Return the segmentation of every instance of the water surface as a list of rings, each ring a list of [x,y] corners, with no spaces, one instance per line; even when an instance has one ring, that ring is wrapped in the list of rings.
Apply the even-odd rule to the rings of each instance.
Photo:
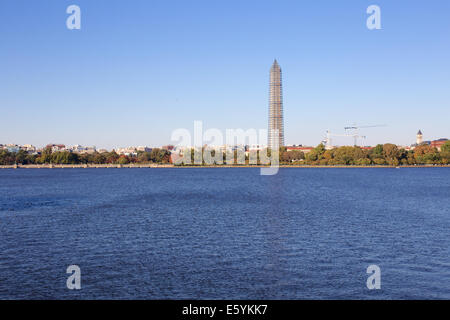
[[[163,299],[381,299],[450,299],[450,170],[446,168],[355,168],[351,169],[317,168],[281,168],[277,176],[260,176],[258,168],[210,168],[124,169],[0,169],[0,299],[71,299],[88,298]],[[381,290],[368,290],[366,286],[366,267],[376,263],[381,269]],[[81,266],[82,290],[68,290],[66,268],[73,264]]]

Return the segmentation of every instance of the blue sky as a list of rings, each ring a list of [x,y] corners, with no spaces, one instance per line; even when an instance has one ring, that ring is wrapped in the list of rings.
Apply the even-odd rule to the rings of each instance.
[[[412,1],[367,1],[363,0],[327,1],[265,1],[257,0],[197,1],[47,0],[43,1],[1,0],[0,8],[0,143],[29,143],[40,146],[50,143],[78,144],[109,148],[134,145],[158,146],[169,143],[172,130],[179,128],[193,129],[193,120],[202,120],[205,128],[267,128],[269,68],[276,57],[283,70],[286,144],[316,145],[324,138],[326,129],[342,134],[346,125],[356,123],[361,125],[386,124],[383,128],[366,129],[360,132],[367,136],[366,145],[386,142],[413,144],[418,128],[423,131],[425,139],[450,138],[450,0]],[[66,25],[66,8],[73,3],[81,7],[81,30],[67,30]],[[373,4],[380,5],[382,30],[368,30],[366,26],[366,8]],[[349,139],[336,142],[342,144],[352,144]]]

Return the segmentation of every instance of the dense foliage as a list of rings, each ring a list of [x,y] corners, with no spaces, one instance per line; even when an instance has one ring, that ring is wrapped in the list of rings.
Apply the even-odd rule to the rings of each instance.
[[[82,154],[72,153],[68,151],[58,152],[52,152],[50,148],[45,148],[41,154],[35,155],[28,154],[22,150],[16,153],[12,153],[5,150],[0,150],[0,165],[27,164],[118,164],[141,163],[150,163],[165,164],[170,163],[170,153],[166,150],[156,148],[149,152],[138,152],[136,156],[117,155],[116,151],[100,153],[97,152],[89,154],[88,153]]]
[[[407,150],[400,148],[393,144],[380,144],[369,150],[358,147],[354,147],[346,146],[328,150],[322,144],[318,146],[310,152],[304,155],[304,160],[296,161],[291,161],[296,164],[319,165],[388,165],[392,166],[407,165],[445,165],[450,164],[450,141],[447,141],[441,148],[440,152],[435,148],[428,145],[422,145],[417,147],[413,150]],[[284,158],[287,158],[286,154],[291,153],[282,150],[281,155],[281,161],[285,163]]]
[[[300,151],[287,151],[285,147],[280,148],[280,164],[331,165],[388,165],[392,166],[409,165],[450,165],[450,141],[446,141],[439,151],[429,145],[421,145],[412,150],[407,151],[392,144],[379,145],[369,150],[358,147],[345,146],[327,150],[323,144],[319,145],[310,152],[305,154]],[[167,164],[171,162],[169,151],[156,148],[149,152],[138,152],[136,156],[118,155],[115,151],[102,153],[82,154],[72,153],[67,151],[61,152],[52,152],[49,147],[40,154],[32,155],[22,151],[12,153],[5,150],[0,150],[0,165],[27,164],[120,164],[139,163],[146,164],[150,163]],[[244,159],[248,165],[249,160],[247,155]],[[237,160],[237,152],[235,151],[234,155]],[[192,160],[194,158],[192,149]],[[224,159],[223,163],[226,163],[224,154]]]

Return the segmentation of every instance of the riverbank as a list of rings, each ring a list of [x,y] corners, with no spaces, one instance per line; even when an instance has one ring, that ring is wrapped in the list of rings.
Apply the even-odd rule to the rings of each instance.
[[[52,164],[32,164],[28,165],[0,165],[0,169],[57,169],[98,168],[267,168],[270,166],[256,165],[217,165],[213,166],[203,165],[191,165],[177,166],[169,164],[164,165],[162,164],[128,164],[124,165],[116,164],[76,164],[72,165]],[[361,166],[355,165],[280,165],[279,168],[423,168],[450,167],[450,165],[406,165],[397,167],[386,165],[365,165]]]
[[[128,164],[124,165],[118,164],[69,164],[71,165],[63,164],[30,164],[28,165],[0,165],[0,169],[64,169],[69,168],[67,169],[76,168],[160,168],[175,167],[172,165],[145,164]]]

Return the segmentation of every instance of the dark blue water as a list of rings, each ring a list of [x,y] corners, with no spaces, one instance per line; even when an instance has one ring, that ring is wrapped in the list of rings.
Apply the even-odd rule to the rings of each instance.
[[[450,298],[450,170],[445,168],[377,169],[281,169],[277,176],[260,176],[257,168],[240,168],[194,169],[180,168],[176,169],[72,169],[0,170],[0,299],[76,299],[80,298],[197,299],[343,299],[387,299]],[[68,290],[66,268],[73,263],[81,267],[81,290]],[[371,263],[381,267],[381,290],[368,290],[366,269]]]

